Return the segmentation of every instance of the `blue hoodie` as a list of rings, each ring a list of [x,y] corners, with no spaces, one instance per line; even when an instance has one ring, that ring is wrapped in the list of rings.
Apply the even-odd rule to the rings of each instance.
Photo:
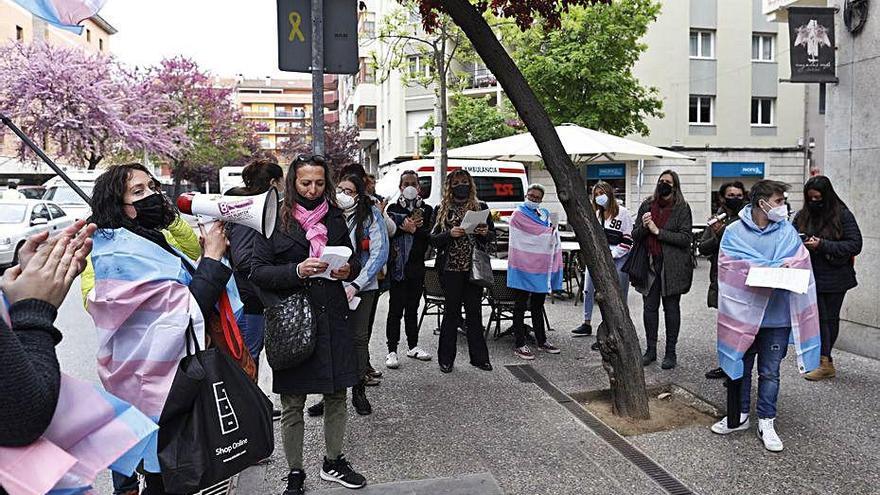
[[[781,267],[783,255],[780,249],[794,242],[799,242],[798,233],[792,224],[787,219],[780,222],[771,222],[766,228],[762,229],[756,225],[752,218],[752,206],[743,207],[739,214],[740,221],[732,224],[726,229],[722,242],[721,249],[729,252],[733,248],[729,243],[725,243],[729,233],[740,239],[761,253],[766,253],[766,258],[761,260],[754,260],[757,265]],[[763,328],[783,328],[791,326],[789,301],[789,291],[776,289],[771,296],[761,326]]]

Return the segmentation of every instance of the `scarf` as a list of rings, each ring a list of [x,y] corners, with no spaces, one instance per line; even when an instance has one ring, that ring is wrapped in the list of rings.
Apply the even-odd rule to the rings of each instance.
[[[562,290],[562,257],[559,233],[549,222],[549,212],[532,210],[521,205],[514,211],[509,220],[510,240],[508,255],[508,268],[507,283],[508,287],[522,290],[533,293],[549,293],[553,290]]]
[[[310,257],[320,258],[328,241],[328,231],[326,227],[322,222],[329,210],[329,203],[325,200],[312,210],[309,210],[297,203],[294,210],[294,217],[305,231],[305,235],[310,244]]]
[[[654,224],[660,229],[664,229],[673,211],[674,204],[658,198],[652,201],[650,210]],[[662,256],[662,247],[657,235],[649,235],[648,240],[648,245],[649,253],[654,257]],[[641,219],[636,220],[641,221]]]

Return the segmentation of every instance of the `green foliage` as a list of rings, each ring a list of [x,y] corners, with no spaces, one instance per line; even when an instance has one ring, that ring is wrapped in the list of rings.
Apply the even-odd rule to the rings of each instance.
[[[422,136],[419,145],[421,155],[430,155],[434,150],[434,141],[433,130],[436,125],[433,113],[421,127],[424,130],[430,131],[430,133]]]
[[[448,117],[449,147],[454,148],[510,136],[517,131],[507,123],[514,118],[501,108],[488,104],[492,97],[488,96],[484,98],[473,98],[460,94],[452,95],[454,106]]]
[[[640,41],[659,14],[661,5],[653,0],[618,0],[607,4],[573,8],[561,17],[561,28],[548,27],[546,23],[537,23],[530,29],[523,32],[516,27],[509,27],[504,30],[504,40],[523,74],[547,111],[554,124],[571,123],[617,135],[638,134],[646,135],[650,130],[643,120],[647,117],[662,117],[662,102],[656,89],[642,86],[632,72],[632,67],[647,47]]]

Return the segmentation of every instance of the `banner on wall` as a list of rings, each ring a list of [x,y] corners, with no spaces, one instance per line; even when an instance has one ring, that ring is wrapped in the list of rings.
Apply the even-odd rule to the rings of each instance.
[[[790,82],[805,83],[820,83],[837,82],[835,60],[835,32],[834,23],[835,9],[831,8],[811,7],[789,7],[788,12],[791,74]]]

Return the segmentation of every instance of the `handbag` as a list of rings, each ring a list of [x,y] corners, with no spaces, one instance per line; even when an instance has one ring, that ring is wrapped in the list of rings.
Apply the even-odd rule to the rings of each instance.
[[[180,362],[159,420],[158,453],[162,479],[167,493],[193,493],[232,477],[255,463],[270,456],[274,449],[274,438],[271,401],[234,361],[228,355],[216,348],[200,350],[192,324],[187,328],[187,354]],[[195,352],[190,351],[191,344]]]
[[[276,304],[264,309],[265,323],[265,332],[264,343],[268,362],[272,369],[277,371],[294,367],[304,362],[313,354],[316,343],[316,323],[308,294],[308,289],[304,288]]]
[[[648,282],[648,274],[650,269],[649,264],[650,262],[647,249],[647,243],[643,241],[635,243],[621,269],[621,271],[629,274],[630,281],[633,286],[637,288],[642,287],[646,287]]]
[[[492,286],[494,282],[494,276],[492,270],[490,257],[488,253],[474,242],[474,246],[472,252],[472,260],[469,281],[478,286],[484,288],[488,288]]]

